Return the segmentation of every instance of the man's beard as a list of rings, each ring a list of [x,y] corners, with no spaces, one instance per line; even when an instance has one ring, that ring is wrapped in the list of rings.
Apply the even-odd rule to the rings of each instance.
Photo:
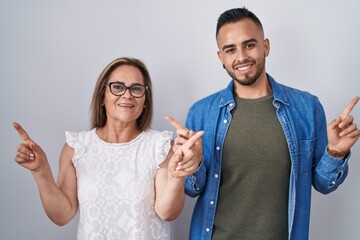
[[[243,79],[239,79],[237,78],[235,73],[230,71],[225,67],[224,67],[229,75],[236,81],[243,86],[250,86],[254,84],[260,76],[264,70],[265,66],[265,56],[263,60],[257,66],[257,70],[253,76],[246,74]]]

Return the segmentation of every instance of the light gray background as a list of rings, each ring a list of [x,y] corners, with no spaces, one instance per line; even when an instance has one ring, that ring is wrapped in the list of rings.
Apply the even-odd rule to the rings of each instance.
[[[39,143],[47,153],[55,176],[57,176],[59,153],[64,143],[64,130],[81,131],[89,128],[89,106],[95,82],[102,69],[112,60],[121,56],[132,56],[142,59],[147,65],[153,78],[155,111],[153,128],[160,130],[173,129],[164,119],[165,115],[170,115],[183,122],[192,102],[228,85],[229,78],[221,66],[216,54],[217,49],[214,35],[217,18],[226,9],[244,6],[255,12],[263,23],[266,35],[271,41],[270,55],[267,59],[267,71],[280,82],[308,91],[318,96],[325,108],[328,121],[336,117],[353,97],[360,94],[359,80],[360,30],[360,2],[356,0],[286,1],[249,1],[215,1],[199,0],[163,1],[159,0],[147,1],[104,0],[94,1],[0,0],[0,115],[1,119],[0,154],[0,240],[34,239],[39,240],[75,239],[78,218],[63,227],[58,227],[49,220],[43,211],[36,185],[31,174],[14,162],[14,153],[20,138],[12,127],[13,120],[21,123],[33,139]],[[360,172],[360,143],[354,147],[348,179],[335,193],[325,196],[313,191],[310,239],[319,240],[360,240]],[[182,214],[173,224],[174,240],[187,239],[190,218],[194,200],[186,197],[186,205]],[[352,113],[360,124],[359,105]]]

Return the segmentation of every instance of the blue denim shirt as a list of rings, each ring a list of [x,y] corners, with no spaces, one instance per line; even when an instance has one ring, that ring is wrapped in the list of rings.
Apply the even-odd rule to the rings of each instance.
[[[288,227],[289,240],[308,240],[311,198],[311,186],[321,193],[326,194],[332,192],[343,182],[347,175],[349,154],[345,160],[334,158],[327,153],[326,148],[328,142],[326,129],[327,125],[323,108],[317,97],[305,92],[279,84],[270,75],[266,75],[272,87],[274,100],[273,104],[276,109],[276,113],[285,135],[290,153],[291,163],[291,170],[289,182]],[[186,194],[192,197],[198,197],[194,210],[191,222],[190,235],[190,240],[202,240],[211,239],[220,183],[222,153],[225,137],[232,119],[231,111],[235,105],[233,94],[233,81],[231,81],[227,88],[196,102],[189,110],[186,122],[186,128],[196,131],[204,130],[203,143],[203,160],[196,173],[187,177],[185,181],[185,188]]]

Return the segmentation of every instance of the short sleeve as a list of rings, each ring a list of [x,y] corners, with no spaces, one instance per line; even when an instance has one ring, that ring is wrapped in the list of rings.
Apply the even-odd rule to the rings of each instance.
[[[66,142],[69,146],[73,148],[74,150],[73,162],[75,166],[79,158],[83,155],[85,151],[85,147],[79,142],[79,134],[74,132],[70,132],[66,131],[65,134]]]
[[[169,152],[171,148],[171,142],[173,139],[173,133],[169,131],[163,131],[160,133],[159,146],[158,144],[159,148],[158,155],[156,156],[157,162],[157,166],[159,169],[159,165],[165,161]]]

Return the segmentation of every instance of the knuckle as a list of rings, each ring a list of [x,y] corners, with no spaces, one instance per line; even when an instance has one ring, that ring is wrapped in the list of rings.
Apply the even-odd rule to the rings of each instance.
[[[23,160],[21,158],[17,157],[16,156],[15,160],[18,164],[19,162],[19,164],[23,162]]]
[[[183,131],[183,129],[182,128],[178,128],[176,131],[176,132],[178,135],[182,135]]]

